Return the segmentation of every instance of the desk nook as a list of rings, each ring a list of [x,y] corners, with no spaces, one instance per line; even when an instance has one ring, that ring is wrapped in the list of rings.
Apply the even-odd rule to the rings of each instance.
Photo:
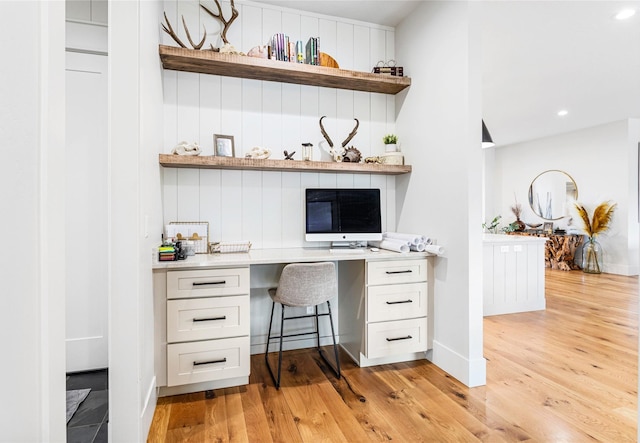
[[[432,256],[425,252],[398,253],[381,249],[376,252],[366,249],[356,253],[337,253],[325,248],[256,249],[246,253],[194,255],[183,261],[155,262],[153,268],[155,319],[156,377],[161,396],[248,384],[250,369],[250,355],[264,353],[271,305],[267,290],[277,285],[277,279],[284,264],[329,261],[337,263],[338,295],[332,306],[338,343],[360,367],[426,358],[424,352],[431,348],[432,324],[429,320]],[[312,340],[289,340],[284,343],[284,350],[315,346]],[[331,344],[331,334],[323,334],[320,345]],[[320,331],[331,331],[328,325]]]

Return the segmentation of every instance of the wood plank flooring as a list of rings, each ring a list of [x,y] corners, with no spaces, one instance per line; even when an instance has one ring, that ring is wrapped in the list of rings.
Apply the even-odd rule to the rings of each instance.
[[[291,351],[284,354],[281,391],[275,391],[261,355],[252,356],[250,384],[246,386],[159,399],[148,438],[149,442],[362,442],[390,441],[405,442],[516,442],[636,442],[638,337],[638,278],[603,274],[598,275],[546,270],[547,310],[490,317],[484,319],[484,354],[487,360],[487,386],[469,389],[427,361],[359,368],[342,354],[343,377],[338,381],[314,350]]]

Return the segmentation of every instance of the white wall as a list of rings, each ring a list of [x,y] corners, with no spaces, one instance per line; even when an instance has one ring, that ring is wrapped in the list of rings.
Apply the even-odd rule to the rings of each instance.
[[[510,208],[517,200],[523,207],[522,221],[532,223],[545,221],[533,213],[528,201],[528,190],[532,180],[543,171],[553,169],[565,171],[575,180],[578,190],[578,200],[592,213],[593,208],[603,201],[610,200],[618,204],[609,232],[598,237],[605,253],[604,258],[604,272],[626,275],[636,275],[638,271],[637,251],[638,213],[637,192],[638,144],[638,120],[624,120],[555,136],[509,146],[491,148],[494,152],[487,157],[487,174],[492,176],[493,187],[487,188],[487,207],[485,216],[488,221],[499,213],[503,216],[503,226],[515,220]],[[579,220],[572,221],[572,226],[568,225],[570,217],[554,221],[554,227],[580,229]]]
[[[161,225],[160,195],[161,189],[157,156],[162,144],[162,98],[160,65],[157,50],[159,34],[158,25],[162,12],[161,2],[111,2],[109,12],[110,113],[110,242],[111,246],[110,263],[110,394],[109,433],[111,441],[145,441],[156,403],[153,351],[153,305],[151,261],[151,251],[160,241]]]
[[[66,434],[64,423],[65,399],[64,296],[65,252],[64,221],[64,108],[64,4],[57,2],[36,2],[0,1],[0,15],[8,18],[0,29],[1,41],[12,42],[20,35],[20,44],[3,44],[3,66],[8,67],[0,72],[0,136],[2,140],[3,171],[0,175],[0,199],[3,205],[3,215],[0,219],[0,230],[11,238],[20,236],[20,241],[0,258],[2,285],[0,334],[3,338],[3,363],[0,367],[3,390],[0,402],[0,439],[13,442],[64,441]]]
[[[398,230],[405,232],[424,232],[446,247],[446,255],[435,260],[435,308],[429,317],[435,322],[433,362],[469,386],[484,385],[486,365],[482,353],[482,261],[481,216],[482,184],[480,92],[481,71],[479,40],[477,25],[477,6],[471,2],[425,2],[396,28],[397,59],[412,79],[410,90],[397,96],[397,128],[413,171],[411,176],[398,178]]]
[[[213,154],[213,134],[234,135],[236,157],[241,157],[254,146],[270,147],[274,159],[284,159],[283,150],[296,151],[295,158],[301,159],[301,142],[314,143],[314,158],[329,161],[329,155],[319,147],[327,144],[322,137],[318,122],[323,115],[328,116],[323,122],[333,141],[339,145],[354,127],[354,117],[360,120],[358,132],[351,142],[366,157],[384,152],[382,136],[395,130],[395,99],[387,95],[172,71],[166,70],[163,74],[164,96],[164,152],[168,154],[179,141],[199,142],[205,156]],[[377,175],[177,169],[163,168],[163,201],[164,221],[208,221],[210,225],[210,241],[250,240],[255,248],[299,247],[304,245],[303,220],[303,190],[307,187],[378,187],[382,189],[383,209],[383,228],[395,230],[395,177]],[[390,28],[246,2],[235,2],[240,14],[226,36],[236,48],[246,52],[254,46],[265,44],[273,33],[283,32],[305,43],[310,36],[320,36],[320,49],[333,56],[343,68],[369,72],[378,61],[394,59],[394,32]],[[219,46],[217,37],[218,23],[199,8],[197,1],[168,1],[163,6],[172,25],[184,37],[180,18],[183,14],[193,37],[204,24],[211,35],[207,42]],[[162,37],[165,44],[176,45],[164,32]]]

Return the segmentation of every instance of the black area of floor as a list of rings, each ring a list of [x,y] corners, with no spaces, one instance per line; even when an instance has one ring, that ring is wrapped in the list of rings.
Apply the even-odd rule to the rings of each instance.
[[[73,416],[67,425],[67,443],[107,443],[108,417],[108,369],[93,371],[67,374],[66,381],[66,389],[69,390],[90,388],[91,390],[86,399],[82,402]]]

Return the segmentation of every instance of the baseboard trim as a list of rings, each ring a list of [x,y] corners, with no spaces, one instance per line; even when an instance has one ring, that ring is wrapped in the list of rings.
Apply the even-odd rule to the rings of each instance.
[[[483,357],[471,360],[457,353],[451,349],[435,340],[433,342],[433,349],[427,353],[427,357],[437,366],[464,384],[469,387],[474,387],[486,385],[486,359]]]
[[[158,399],[156,385],[156,377],[154,376],[151,381],[146,394],[144,405],[142,409],[140,417],[141,427],[142,432],[144,435],[144,440],[141,441],[146,441],[150,429]]]

